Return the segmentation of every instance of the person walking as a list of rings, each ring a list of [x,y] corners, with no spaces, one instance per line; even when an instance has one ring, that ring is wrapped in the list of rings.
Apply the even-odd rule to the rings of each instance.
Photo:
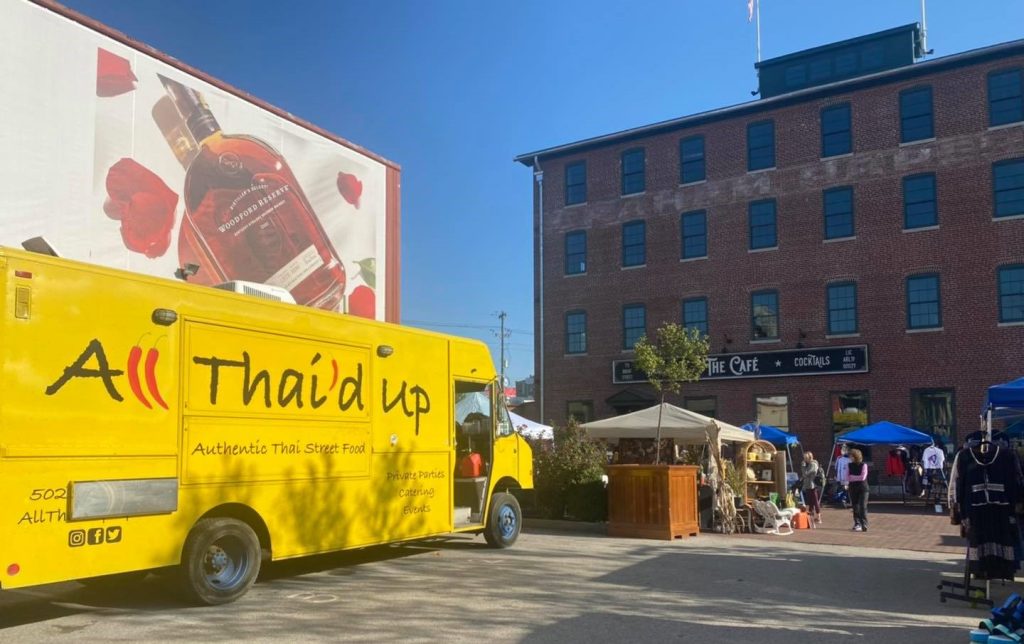
[[[868,464],[863,461],[863,453],[858,449],[849,449],[849,455],[851,460],[849,467],[848,483],[854,521],[853,531],[867,531],[868,527],[867,512],[867,505],[869,493],[867,480],[868,470]]]
[[[821,525],[821,492],[824,485],[824,472],[809,450],[803,453],[801,485],[805,504],[808,510],[812,524]]]

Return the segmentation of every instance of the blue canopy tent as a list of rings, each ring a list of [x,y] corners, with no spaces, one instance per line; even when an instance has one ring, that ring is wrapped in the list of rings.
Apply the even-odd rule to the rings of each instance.
[[[865,445],[929,445],[933,443],[932,437],[922,432],[886,421],[880,421],[842,434],[836,438],[836,443],[851,443]]]
[[[999,419],[1006,421],[1003,430],[1009,437],[1020,438],[1024,433],[1024,377],[1006,383],[990,386],[987,391],[986,402],[982,412],[987,433],[991,437],[992,420]]]

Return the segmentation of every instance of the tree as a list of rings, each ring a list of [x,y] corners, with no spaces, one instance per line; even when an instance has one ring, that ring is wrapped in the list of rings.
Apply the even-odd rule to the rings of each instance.
[[[565,427],[554,427],[554,441],[549,450],[537,446],[534,452],[536,498],[539,506],[549,518],[562,519],[568,513],[581,520],[601,520],[607,508],[604,496],[604,487],[601,480],[606,462],[605,449],[588,437],[575,418],[571,417]]]
[[[678,393],[683,383],[696,382],[706,368],[709,345],[707,338],[698,329],[692,328],[687,329],[676,323],[667,323],[658,328],[654,342],[649,341],[645,335],[638,340],[634,347],[635,357],[634,361],[638,368],[646,374],[649,382],[660,394],[662,405],[659,410],[655,464],[660,462],[660,446],[663,403],[668,392]]]

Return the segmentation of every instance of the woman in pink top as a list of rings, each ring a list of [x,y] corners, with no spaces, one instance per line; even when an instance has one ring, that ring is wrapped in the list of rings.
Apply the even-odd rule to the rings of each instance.
[[[867,517],[868,487],[867,481],[868,471],[868,464],[863,461],[863,453],[857,449],[850,449],[849,454],[850,459],[848,481],[854,521],[853,531],[867,531],[868,526]]]

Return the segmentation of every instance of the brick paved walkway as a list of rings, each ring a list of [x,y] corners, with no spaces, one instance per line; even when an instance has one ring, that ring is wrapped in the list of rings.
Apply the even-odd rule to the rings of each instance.
[[[866,547],[960,554],[965,552],[966,542],[959,534],[959,526],[950,525],[948,514],[936,514],[933,506],[924,506],[921,502],[905,505],[898,501],[869,502],[868,517],[870,530],[865,533],[852,531],[853,522],[851,510],[825,507],[822,513],[823,524],[814,530],[796,530],[793,535],[783,536],[755,534],[737,535],[744,538],[754,537],[766,540],[783,540],[791,542]]]

